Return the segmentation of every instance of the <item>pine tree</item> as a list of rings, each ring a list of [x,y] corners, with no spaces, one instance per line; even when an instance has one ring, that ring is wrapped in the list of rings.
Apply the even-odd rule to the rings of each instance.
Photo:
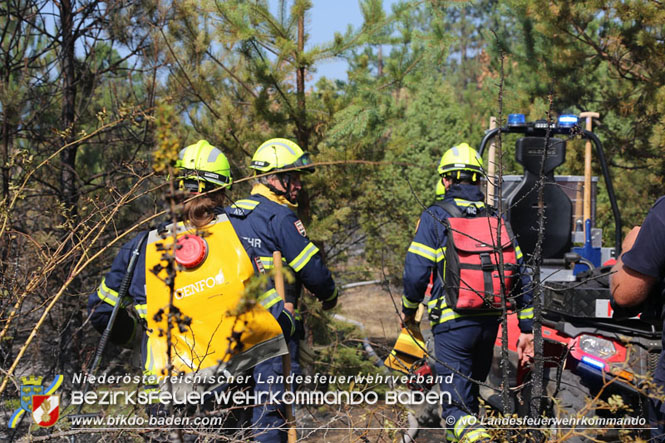
[[[515,16],[525,17],[511,48],[520,69],[532,81],[523,83],[531,97],[542,97],[545,89],[551,88],[554,94],[555,110],[598,111],[601,115],[597,131],[604,143],[609,158],[625,226],[629,227],[641,220],[650,205],[635,205],[636,201],[652,202],[665,192],[661,179],[665,166],[662,155],[664,121],[662,102],[664,82],[665,49],[661,43],[663,34],[664,10],[656,3],[633,1],[588,2],[561,1],[551,2],[545,8],[541,2],[516,1],[509,3]],[[604,228],[605,236],[614,230],[607,201],[600,200],[598,210],[598,224]],[[550,79],[537,83],[535,78]],[[600,171],[595,162],[594,171]]]

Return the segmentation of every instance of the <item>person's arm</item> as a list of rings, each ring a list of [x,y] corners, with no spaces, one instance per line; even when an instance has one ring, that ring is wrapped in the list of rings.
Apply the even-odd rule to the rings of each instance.
[[[520,331],[516,348],[520,365],[525,365],[534,355],[534,337],[532,332],[534,315],[533,306],[533,281],[524,261],[523,254],[511,230],[511,237],[515,248],[516,258],[519,268],[519,274],[516,280],[515,294],[517,292],[516,303],[517,307],[518,323]]]
[[[612,268],[612,272],[610,282],[610,289],[614,302],[620,307],[633,307],[640,304],[645,301],[649,293],[657,282],[656,278],[639,272],[630,268],[623,263],[622,255],[618,259],[616,264]],[[637,238],[641,228],[640,226],[635,226],[627,235],[622,244],[622,251],[625,253],[631,250]]]
[[[127,271],[127,267],[132,253],[144,234],[140,234],[121,247],[110,269],[95,292],[90,295],[88,301],[88,310],[91,324],[101,333],[105,330],[111,315],[114,306],[120,301],[121,307],[118,313],[111,331],[110,339],[114,343],[122,345],[131,343],[137,330],[137,317],[145,318],[145,274],[143,270],[145,266],[145,243],[142,248],[129,289],[123,300],[119,300],[119,289]],[[133,303],[136,314],[131,314],[124,308]]]
[[[533,305],[533,281],[529,270],[526,266],[521,250],[514,239],[513,240],[515,245],[516,257],[519,268],[519,273],[516,277],[515,282],[515,286],[511,292],[515,297],[515,302],[518,319],[518,325],[521,332],[525,334],[531,334],[533,327],[534,312]]]
[[[404,294],[402,300],[402,320],[404,324],[412,322],[414,318],[419,305],[423,299],[433,270],[437,270],[440,263],[444,260],[443,251],[443,243],[445,236],[445,229],[429,215],[428,211],[435,209],[430,208],[422,214],[413,240],[409,246],[406,256],[403,277]],[[437,212],[440,219],[444,215]]]
[[[297,277],[304,285],[318,299],[322,302],[324,310],[332,309],[336,305],[338,297],[338,291],[329,269],[325,266],[318,248],[310,241],[300,220],[290,212],[286,215],[276,218],[273,229],[283,250],[282,252],[288,266],[296,273]]]
[[[520,365],[526,364],[534,355],[534,337],[532,332],[533,324],[533,310],[531,286],[532,280],[526,273],[521,276],[521,293],[518,299],[518,308],[517,312],[518,318],[518,325],[520,330],[520,334],[518,338],[517,347],[518,360]],[[524,280],[528,280],[528,284],[525,284]]]
[[[613,272],[610,277],[611,303],[618,308],[626,308],[637,307],[648,298],[651,291],[665,276],[665,197],[661,197],[655,203],[645,218],[641,227],[634,227],[626,237],[622,245],[623,253],[612,268]]]

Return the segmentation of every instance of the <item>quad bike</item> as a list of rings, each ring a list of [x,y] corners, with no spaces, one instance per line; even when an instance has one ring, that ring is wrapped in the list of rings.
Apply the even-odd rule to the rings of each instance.
[[[609,411],[596,409],[599,403],[588,403],[588,399],[605,400],[616,394],[633,411],[614,413],[646,418],[646,400],[642,384],[654,372],[661,349],[660,309],[645,309],[641,315],[624,319],[612,318],[608,273],[610,266],[601,266],[620,254],[621,236],[621,220],[601,142],[595,134],[578,126],[577,116],[561,116],[557,124],[544,121],[526,122],[522,114],[510,114],[507,126],[488,131],[482,140],[479,152],[481,156],[490,141],[500,133],[520,135],[515,144],[516,161],[524,168],[523,176],[505,176],[501,196],[505,219],[510,222],[528,264],[532,260],[538,237],[538,180],[544,174],[544,235],[542,240],[540,278],[543,288],[542,334],[544,342],[545,378],[544,382],[545,410],[550,416],[580,415],[593,416],[611,415]],[[556,176],[554,170],[565,162],[567,139],[578,135],[594,144],[615,222],[615,248],[602,248],[600,230],[591,228],[591,221],[587,221],[586,236],[572,202],[580,190],[572,185],[582,177]],[[516,344],[519,331],[515,314],[508,318],[508,335],[511,382],[512,387],[523,385],[508,407],[515,413],[527,414],[531,403],[529,377],[528,369],[516,366]],[[501,329],[495,345],[495,359],[487,382],[496,387],[501,386]],[[483,390],[488,404],[500,410],[505,410],[496,391]],[[592,194],[592,214],[595,214],[595,195]]]

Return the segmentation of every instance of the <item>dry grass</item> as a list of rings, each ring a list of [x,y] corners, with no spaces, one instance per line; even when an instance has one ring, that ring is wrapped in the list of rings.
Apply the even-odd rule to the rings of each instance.
[[[298,434],[300,441],[323,443],[342,441],[349,442],[388,442],[401,441],[404,430],[395,430],[394,427],[406,426],[405,409],[399,406],[390,406],[380,403],[373,406],[364,405],[352,406],[346,405],[335,411],[330,408],[324,408],[314,411],[303,408],[298,411],[299,425],[310,429],[299,429]],[[347,319],[358,321],[364,325],[365,333],[379,357],[383,359],[388,355],[401,330],[399,314],[401,310],[401,288],[391,287],[389,291],[386,287],[377,284],[345,289],[339,303],[338,312]],[[446,433],[440,429],[421,429],[418,435],[418,441],[443,441]],[[421,325],[421,330],[430,329],[426,316]],[[310,427],[320,428],[315,430]]]

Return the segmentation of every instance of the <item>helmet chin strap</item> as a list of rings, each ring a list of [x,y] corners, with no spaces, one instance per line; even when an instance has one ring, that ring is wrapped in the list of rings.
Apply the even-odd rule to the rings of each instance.
[[[283,194],[287,200],[291,203],[295,205],[297,202],[297,195],[293,198],[290,197],[291,183],[292,176],[288,173],[280,174],[279,177],[280,182],[285,190]]]
[[[277,177],[284,190],[279,190],[275,188],[272,184],[268,183],[265,184],[273,193],[280,196],[284,196],[291,204],[296,204],[297,198],[292,199],[289,194],[291,183],[291,176],[288,174],[278,174]]]

